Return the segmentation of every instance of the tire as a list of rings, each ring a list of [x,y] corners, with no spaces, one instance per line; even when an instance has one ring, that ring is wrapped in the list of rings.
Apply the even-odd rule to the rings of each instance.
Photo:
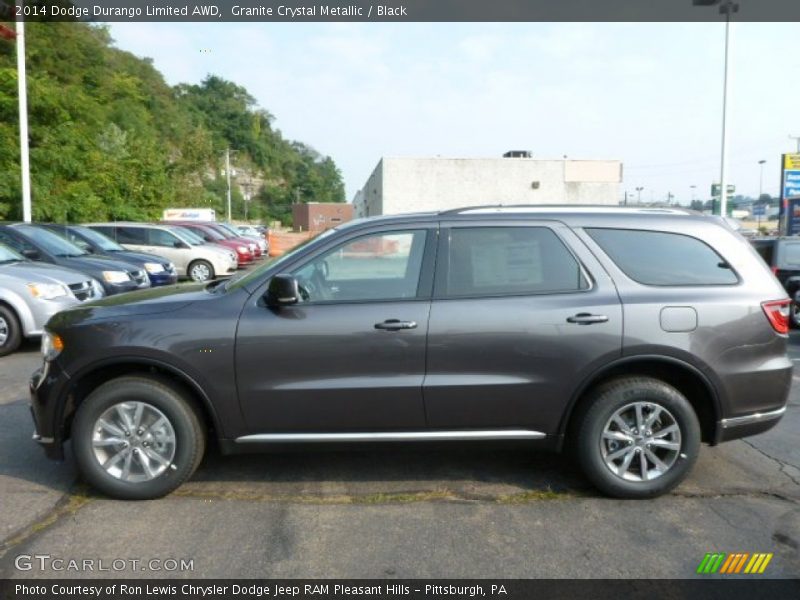
[[[0,357],[8,355],[12,353],[18,349],[22,341],[22,333],[20,323],[14,311],[5,305],[0,305]]]
[[[112,497],[129,500],[157,499],[175,490],[192,475],[201,462],[206,446],[205,433],[197,414],[182,394],[167,380],[146,376],[125,376],[105,383],[93,391],[80,405],[73,421],[72,432],[73,449],[80,471],[91,486]],[[140,425],[136,430],[136,416]],[[123,443],[113,442],[118,439]]]
[[[213,267],[209,261],[199,259],[192,262],[189,266],[187,272],[191,280],[195,282],[205,282],[213,280],[215,277],[215,272]]]
[[[602,492],[612,497],[633,499],[652,498],[665,493],[677,486],[690,472],[698,455],[701,438],[699,421],[690,403],[678,390],[660,380],[647,377],[626,377],[603,384],[595,390],[580,418],[577,429],[577,458],[586,477]],[[640,427],[636,425],[637,420],[647,428],[640,434]],[[661,465],[650,459],[654,456]],[[649,418],[655,419],[649,426]],[[626,431],[620,424],[628,426]]]
[[[800,306],[793,300],[790,306],[790,313],[789,322],[790,328],[795,329],[800,328]]]

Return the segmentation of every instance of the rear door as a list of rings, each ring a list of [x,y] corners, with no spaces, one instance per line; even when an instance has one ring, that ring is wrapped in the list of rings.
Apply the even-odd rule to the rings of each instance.
[[[429,426],[439,429],[522,427],[545,433],[555,432],[576,384],[601,365],[621,355],[622,331],[622,309],[613,283],[597,261],[569,228],[557,222],[462,222],[442,223],[434,296],[430,315],[427,366],[424,394]]]

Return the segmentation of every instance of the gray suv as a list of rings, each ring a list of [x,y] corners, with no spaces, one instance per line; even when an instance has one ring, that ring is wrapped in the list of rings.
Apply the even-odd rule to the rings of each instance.
[[[63,457],[62,443],[70,436],[77,463],[88,482],[111,496],[133,499],[152,498],[171,492],[193,474],[211,440],[227,454],[296,444],[470,440],[517,440],[531,447],[573,450],[588,479],[606,494],[628,498],[654,497],[673,488],[688,475],[703,442],[711,445],[764,431],[775,425],[784,413],[793,373],[787,347],[789,298],[772,273],[747,242],[721,220],[679,210],[569,207],[488,207],[358,220],[326,232],[269,264],[228,281],[151,290],[70,309],[51,318],[42,341],[43,364],[30,383],[37,438],[51,458]]]

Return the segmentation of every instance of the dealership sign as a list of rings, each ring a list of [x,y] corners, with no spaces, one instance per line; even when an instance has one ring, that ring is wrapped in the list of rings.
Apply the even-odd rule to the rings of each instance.
[[[783,197],[787,199],[800,197],[800,168],[793,170],[785,170],[783,180]]]

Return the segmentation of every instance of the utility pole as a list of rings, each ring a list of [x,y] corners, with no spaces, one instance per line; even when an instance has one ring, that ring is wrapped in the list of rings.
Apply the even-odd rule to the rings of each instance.
[[[18,16],[16,23],[17,58],[18,80],[19,127],[20,139],[20,157],[23,215],[23,221],[29,223],[32,219],[29,150],[28,118],[27,99],[26,70],[25,24],[23,16]]]
[[[227,202],[227,222],[231,222],[232,218],[231,209],[231,178],[230,155],[230,151],[229,146],[226,150],[226,168],[227,192],[226,196]]]

